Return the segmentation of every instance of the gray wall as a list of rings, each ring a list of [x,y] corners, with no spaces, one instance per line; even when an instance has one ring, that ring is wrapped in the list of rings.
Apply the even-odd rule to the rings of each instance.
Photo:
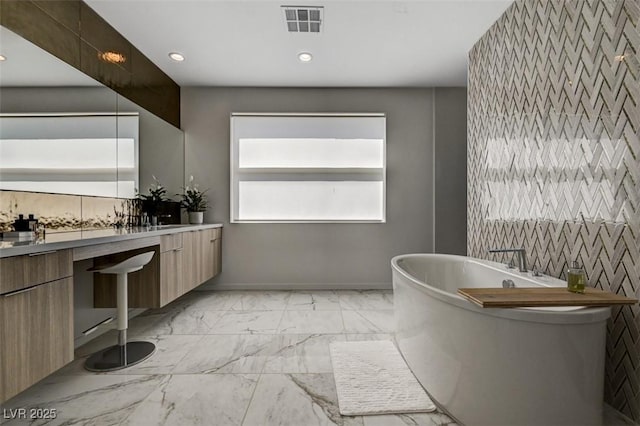
[[[435,252],[451,254],[466,255],[467,251],[467,226],[466,217],[467,201],[466,192],[467,186],[466,163],[467,159],[466,94],[466,87],[458,88],[434,88],[434,102],[436,106],[434,110],[435,176],[435,227],[434,231],[435,239]]]
[[[364,288],[389,287],[391,282],[390,259],[397,254],[416,252],[432,252],[434,248],[433,168],[434,156],[434,91],[430,89],[335,89],[203,88],[192,87],[182,89],[182,122],[185,133],[185,147],[186,175],[193,174],[203,188],[210,188],[209,196],[213,206],[206,212],[205,220],[209,222],[223,222],[223,272],[211,283],[217,287],[242,288]],[[387,222],[383,224],[229,224],[229,117],[232,112],[383,112],[387,114]],[[466,165],[462,161],[459,166],[463,171]]]

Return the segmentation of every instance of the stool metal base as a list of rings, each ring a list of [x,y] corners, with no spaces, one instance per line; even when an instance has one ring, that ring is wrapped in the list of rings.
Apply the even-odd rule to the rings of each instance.
[[[95,353],[88,358],[85,364],[85,368],[90,371],[99,372],[106,372],[120,370],[139,363],[147,359],[154,353],[156,348],[154,344],[150,342],[128,342],[125,346],[115,345],[107,348]]]

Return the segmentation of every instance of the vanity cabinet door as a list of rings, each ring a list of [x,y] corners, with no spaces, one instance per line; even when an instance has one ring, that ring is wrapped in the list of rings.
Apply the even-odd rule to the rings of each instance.
[[[200,273],[200,266],[202,262],[202,255],[200,247],[201,243],[200,231],[190,231],[183,234],[183,293],[187,292],[199,285]]]
[[[202,244],[203,258],[202,273],[201,282],[206,281],[216,276],[221,270],[221,228],[216,228],[214,229],[210,229],[203,231],[203,237],[201,243]]]
[[[160,306],[164,306],[184,294],[184,290],[183,277],[184,273],[183,266],[183,233],[175,233],[177,234],[164,235],[160,237]]]
[[[73,278],[66,278],[0,296],[0,402],[7,400],[73,360]]]
[[[214,271],[215,267],[214,263],[215,239],[215,229],[202,230],[200,241],[202,253],[202,263],[200,266],[200,284],[214,277],[215,273]]]
[[[214,255],[213,267],[214,271],[213,272],[213,276],[214,276],[218,275],[221,271],[221,266],[222,261],[221,256],[222,251],[221,250],[221,237],[219,237],[215,239],[213,246],[213,257]]]
[[[220,229],[205,229],[205,230],[185,232],[183,235],[183,283],[184,293],[189,291],[215,276],[220,270],[220,238],[221,234]]]
[[[161,253],[160,266],[161,264],[160,277],[160,306],[163,306],[176,299],[184,293],[183,274],[184,276],[183,263],[183,248],[179,247],[169,251]]]

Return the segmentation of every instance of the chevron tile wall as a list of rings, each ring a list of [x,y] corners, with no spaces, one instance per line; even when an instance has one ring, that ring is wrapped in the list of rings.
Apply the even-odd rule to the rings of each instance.
[[[468,253],[473,257],[490,258],[487,247],[524,246],[530,255],[532,265],[551,275],[563,278],[568,262],[575,259],[584,264],[590,285],[628,296],[640,297],[640,0],[517,0],[471,50],[469,58],[468,107]],[[640,420],[640,306],[614,308],[608,326],[605,400],[636,421]]]

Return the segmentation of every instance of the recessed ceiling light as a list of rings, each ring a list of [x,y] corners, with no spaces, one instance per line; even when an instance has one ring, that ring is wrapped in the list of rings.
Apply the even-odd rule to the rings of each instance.
[[[302,52],[298,54],[298,59],[302,62],[310,62],[313,58],[312,54],[308,52]]]
[[[0,61],[6,61],[7,59],[4,55],[0,55]]]
[[[173,60],[179,62],[181,62],[185,60],[185,57],[181,54],[177,52],[170,52],[168,56]]]

